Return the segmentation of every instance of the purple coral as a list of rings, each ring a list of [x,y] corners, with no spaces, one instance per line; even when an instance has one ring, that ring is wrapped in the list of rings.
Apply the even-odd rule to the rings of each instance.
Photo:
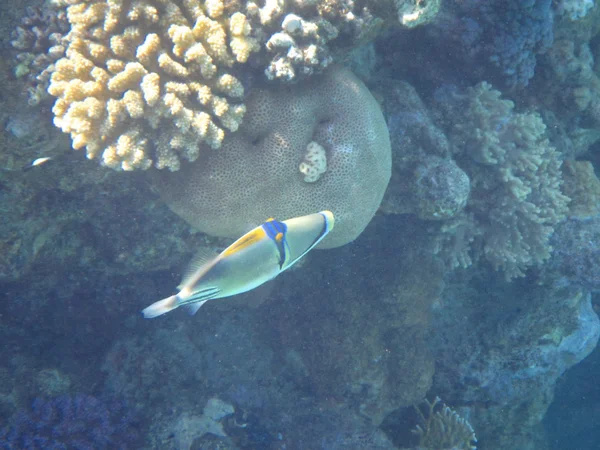
[[[471,60],[475,60],[500,70],[501,77],[509,87],[525,87],[533,76],[536,64],[536,55],[549,49],[553,42],[553,12],[551,8],[551,0],[495,0],[491,1],[469,0],[450,0],[443,3],[440,19],[436,28],[437,34],[452,46],[461,48],[459,54],[463,54]]]
[[[30,410],[21,410],[11,418],[7,426],[0,430],[0,449],[5,450],[65,450],[69,449],[80,450],[125,449],[134,447],[137,436],[131,416],[123,404],[119,402],[106,402],[90,395],[80,395],[72,396],[66,395],[50,399],[36,398],[33,402]]]
[[[51,74],[54,69],[54,63],[65,55],[65,37],[69,30],[66,11],[48,2],[39,7],[27,7],[27,14],[22,20],[13,33],[11,44],[18,52],[16,59],[18,63],[15,69],[16,77],[23,77],[27,83],[26,88],[30,105],[36,105],[49,97],[47,90]]]

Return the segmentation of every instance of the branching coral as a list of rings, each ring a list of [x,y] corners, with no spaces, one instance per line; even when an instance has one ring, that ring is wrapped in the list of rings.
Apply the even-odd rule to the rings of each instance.
[[[551,0],[490,0],[486,1],[472,0],[445,0],[442,7],[441,20],[435,25],[434,30],[440,44],[451,46],[446,51],[461,55],[465,64],[477,71],[483,69],[487,71],[487,76],[504,81],[508,87],[525,87],[534,75],[538,54],[545,52],[553,43],[553,14]]]
[[[495,268],[503,270],[508,278],[522,276],[527,267],[540,263],[549,258],[551,249],[548,241],[553,231],[553,226],[565,218],[569,198],[561,192],[562,179],[560,155],[550,144],[545,135],[545,126],[538,113],[514,113],[512,101],[500,99],[500,93],[486,83],[481,83],[473,88],[468,89],[464,115],[453,128],[453,141],[459,151],[457,158],[459,164],[471,177],[472,193],[467,209],[473,216],[477,226],[482,232],[482,253]]]
[[[306,1],[225,2],[221,0],[53,0],[66,7],[71,30],[67,37],[66,56],[56,63],[48,92],[58,98],[53,109],[56,125],[71,135],[74,149],[86,148],[88,158],[99,158],[108,167],[125,170],[146,169],[152,166],[178,171],[181,159],[193,161],[199,156],[201,143],[219,149],[227,131],[236,132],[245,112],[244,89],[232,66],[246,63],[253,57],[252,67],[263,67],[267,78],[290,81],[322,71],[332,60],[329,42],[343,34],[339,47],[350,47],[382,26],[389,10],[394,11],[406,26],[414,26],[432,19],[440,3],[408,0],[390,0],[363,7],[346,0]]]
[[[260,2],[248,1],[247,6],[247,14],[259,22],[264,34],[267,36],[265,61],[265,73],[268,78],[289,81],[320,72],[332,62],[334,53],[341,48],[349,48],[372,37],[386,24],[400,24],[405,27],[410,28],[429,22],[436,16],[441,0],[370,0],[363,2],[356,2],[352,0],[294,0],[287,2],[272,0]]]
[[[15,75],[19,78],[24,77],[27,82],[26,90],[29,98],[30,105],[36,105],[49,97],[47,90],[51,74],[54,69],[54,62],[64,56],[65,50],[65,36],[69,29],[66,12],[55,7],[50,2],[46,2],[40,7],[31,7],[27,9],[27,14],[13,33],[12,46],[20,52],[16,56],[17,64],[15,68]]]
[[[246,110],[241,102],[244,92],[242,84],[229,70],[234,64],[245,62],[256,46],[247,18],[239,12],[227,17],[218,2],[151,0],[135,1],[65,0],[71,26],[66,57],[58,61],[48,91],[57,98],[53,111],[56,125],[71,134],[74,149],[86,147],[88,158],[100,157],[105,165],[126,170],[145,169],[153,164],[158,168],[178,169],[181,158],[192,161],[199,156],[199,143],[203,142],[214,148],[220,147],[226,130],[236,131]]]
[[[436,397],[433,402],[425,401],[427,409],[425,413],[419,408],[415,408],[420,418],[421,424],[417,425],[413,433],[419,436],[419,448],[423,449],[434,450],[454,449],[459,450],[475,450],[476,446],[474,445],[477,441],[474,431],[470,423],[451,408],[444,404],[436,411],[437,406],[441,403],[440,397]]]

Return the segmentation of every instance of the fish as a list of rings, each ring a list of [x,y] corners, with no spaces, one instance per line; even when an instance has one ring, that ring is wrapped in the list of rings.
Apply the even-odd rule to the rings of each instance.
[[[282,221],[271,219],[242,236],[218,255],[206,250],[202,251],[192,260],[187,271],[178,287],[179,293],[153,303],[142,311],[144,318],[154,318],[182,306],[186,307],[191,315],[195,314],[203,304],[209,301],[232,296],[249,291],[269,281],[291,267],[319,243],[333,229],[335,222],[334,214],[328,210]]]
[[[52,157],[42,157],[36,159],[30,164],[27,165],[23,167],[22,171],[27,171],[35,167],[40,166],[44,164],[53,159]]]

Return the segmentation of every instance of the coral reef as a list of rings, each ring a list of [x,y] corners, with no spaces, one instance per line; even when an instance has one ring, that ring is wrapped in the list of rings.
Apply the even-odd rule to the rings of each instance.
[[[394,163],[391,186],[383,202],[382,210],[387,213],[401,214],[412,213],[424,220],[440,222],[428,226],[436,243],[434,251],[446,261],[449,267],[469,267],[474,261],[485,260],[504,273],[508,279],[523,276],[528,267],[540,265],[549,258],[551,250],[549,239],[555,226],[567,216],[569,199],[562,189],[562,155],[552,147],[546,134],[546,126],[538,113],[515,113],[513,102],[501,98],[499,92],[485,82],[463,92],[450,85],[442,86],[433,97],[433,107],[437,113],[432,116],[411,86],[404,82],[388,83],[384,86],[389,95],[384,106],[388,119]],[[448,139],[435,121],[448,129]]]
[[[595,173],[593,165],[590,161],[577,161],[569,160],[564,162],[562,168],[564,181],[562,189],[571,200],[569,207],[569,216],[573,216],[581,219],[590,218],[600,214],[600,182]]]
[[[256,44],[249,35],[251,30],[246,17],[239,13],[224,17],[222,9],[211,10],[199,2],[169,2],[162,0],[127,3],[121,1],[110,3],[99,0],[66,0],[68,18],[71,25],[65,57],[56,63],[48,91],[57,98],[53,108],[56,126],[71,134],[74,149],[86,148],[88,158],[100,158],[108,167],[126,170],[146,169],[152,166],[178,171],[181,159],[192,161],[198,158],[201,141],[215,149],[220,147],[226,130],[236,131],[246,110],[241,101],[244,93],[243,84],[230,72],[234,63],[245,62]]]
[[[544,278],[549,282],[560,285],[564,284],[580,286],[596,292],[600,290],[600,217],[583,218],[571,217],[557,227],[551,241],[554,248],[553,255],[544,269]]]
[[[551,249],[548,241],[555,225],[565,218],[569,199],[561,190],[562,179],[560,154],[551,145],[545,135],[546,126],[537,113],[515,113],[513,102],[499,98],[501,94],[486,83],[480,83],[476,87],[468,89],[462,105],[464,111],[455,123],[451,136],[456,149],[455,157],[459,165],[471,178],[471,196],[466,210],[473,217],[475,246],[481,245],[480,254],[497,269],[501,269],[508,279],[524,275],[524,270],[533,265],[538,265],[549,258]]]
[[[15,68],[15,77],[26,79],[26,91],[28,95],[30,105],[36,105],[50,97],[47,91],[51,74],[54,69],[54,63],[64,56],[66,41],[65,36],[69,30],[66,11],[60,9],[48,0],[40,7],[27,7],[27,14],[13,33],[11,44],[18,52],[16,59],[18,63]]]
[[[135,444],[137,438],[131,416],[123,405],[117,402],[105,403],[94,397],[85,395],[63,396],[48,400],[38,398],[33,401],[31,410],[18,412],[0,432],[0,447],[4,449],[55,450],[71,448],[86,449],[125,449]]]
[[[451,160],[431,156],[423,161],[414,171],[414,192],[417,217],[426,220],[444,220],[452,218],[462,211],[466,205],[470,191],[470,181],[468,175]]]
[[[0,203],[0,210],[10,215],[12,220],[0,223],[0,248],[4,257],[0,260],[0,282],[9,283],[28,278],[32,284],[36,281],[36,268],[60,266],[72,273],[92,264],[107,274],[122,275],[166,268],[171,264],[178,265],[200,247],[217,245],[217,241],[192,232],[184,221],[172,217],[170,211],[146,188],[140,188],[140,181],[137,177],[121,178],[120,174],[104,170],[76,159],[76,155],[70,160],[64,155],[56,155],[56,160],[34,170],[23,172],[19,169],[28,161],[20,158],[30,156],[29,164],[35,158],[34,153],[23,152],[16,160],[9,159],[5,164],[16,169],[2,173]],[[165,238],[157,238],[167,225],[174,233]],[[145,222],[146,214],[156,214],[155,220]],[[75,290],[80,281],[74,280],[69,283]],[[51,270],[47,277],[56,275]],[[40,300],[47,297],[41,294]],[[118,184],[119,190],[113,189]]]
[[[596,347],[600,333],[600,321],[593,309],[589,292],[573,287],[557,289],[548,285],[535,287],[521,282],[505,283],[502,279],[491,280],[488,273],[484,273],[468,282],[459,278],[448,283],[440,301],[433,310],[432,325],[437,332],[430,335],[430,344],[436,357],[436,371],[433,390],[446,398],[456,399],[455,405],[466,405],[460,408],[476,430],[480,442],[484,442],[489,435],[493,435],[494,448],[532,448],[532,441],[541,437],[537,429],[552,399],[552,393],[558,380],[565,371],[586,357]]]
[[[279,296],[283,311],[278,308],[271,308],[263,313],[276,330],[278,346],[294,349],[300,356],[308,376],[306,381],[319,398],[342,398],[357,411],[377,425],[394,409],[419,403],[429,388],[434,371],[434,366],[425,342],[429,321],[429,310],[440,294],[445,273],[441,264],[421,249],[429,237],[418,221],[407,217],[386,223],[375,220],[373,231],[352,246],[319,255],[319,260],[311,261],[309,274],[292,272],[282,278],[278,290],[283,293],[293,286],[302,286],[304,303],[292,314],[282,313],[297,302],[297,295]],[[326,282],[334,272],[337,281],[335,285]],[[314,283],[306,283],[309,276],[321,281]],[[371,275],[356,277],[357,270]],[[379,238],[389,234],[395,237],[390,240]],[[393,234],[394,229],[404,230],[399,235]]]
[[[538,55],[549,49],[553,41],[553,12],[551,8],[552,0],[495,0],[483,2],[476,0],[451,0],[443,2],[439,15],[440,19],[432,30],[435,40],[462,59],[469,67],[473,67],[481,79],[497,79],[503,81],[508,88],[521,88],[527,86],[534,74]],[[485,74],[481,74],[481,68],[485,69]]]
[[[224,430],[222,422],[224,418],[234,413],[235,410],[233,406],[218,398],[210,398],[204,407],[202,415],[196,415],[184,414],[176,419],[176,423],[171,425],[167,432],[175,436],[176,444],[177,448],[183,450],[190,450],[195,440],[201,438],[207,434],[223,437],[228,436]]]
[[[71,29],[67,36],[54,32],[52,40],[60,40],[50,50],[50,63],[36,69],[41,87],[52,72],[48,93],[58,98],[54,105],[55,125],[71,136],[74,149],[86,148],[88,159],[98,158],[109,168],[126,170],[147,169],[152,166],[177,171],[182,160],[193,161],[205,150],[200,144],[216,149],[220,147],[227,132],[236,132],[245,114],[243,78],[254,67],[264,65],[267,78],[291,80],[322,72],[333,60],[328,42],[340,36],[340,42],[350,48],[375,33],[381,26],[390,9],[407,28],[431,21],[439,9],[439,1],[427,2],[395,0],[361,7],[351,2],[294,2],[289,5],[283,2],[267,1],[261,6],[252,1],[241,4],[213,0],[209,2],[152,0],[132,3],[100,0],[54,0],[65,9]],[[15,45],[26,49],[32,39],[21,26]],[[49,17],[64,27],[64,9]],[[243,73],[235,68],[248,62],[253,53],[257,53]]]
[[[442,129],[436,125],[427,108],[412,85],[404,81],[388,80],[380,81],[382,90],[386,93],[383,108],[387,119],[393,156],[392,161],[393,165],[392,178],[381,208],[384,213],[393,214],[416,213],[420,203],[419,190],[424,197],[421,209],[433,212],[440,212],[436,202],[441,201],[440,207],[446,209],[445,205],[452,205],[448,211],[456,209],[457,213],[468,194],[468,181],[450,159],[450,144]],[[450,169],[441,173],[444,186],[440,186],[430,194],[426,186],[418,187],[417,182],[421,180],[429,184],[438,183],[431,178],[427,179],[427,167],[438,167]],[[445,184],[455,179],[462,187],[452,187]],[[449,191],[462,197],[454,199],[450,198]],[[444,193],[444,187],[450,190]]]
[[[437,396],[432,402],[425,401],[426,409],[425,414],[420,407],[416,407],[421,423],[417,425],[413,432],[419,436],[419,448],[436,450],[437,449],[476,450],[475,444],[477,441],[474,431],[470,423],[459,415],[456,411],[444,404],[440,405],[441,399]]]
[[[155,186],[169,206],[195,228],[213,236],[236,238],[246,232],[251,224],[259,224],[269,217],[285,219],[325,209],[331,210],[336,216],[336,228],[319,244],[321,248],[341,246],[355,239],[364,230],[379,206],[390,177],[391,159],[388,132],[380,107],[365,86],[348,71],[340,67],[332,67],[328,72],[302,85],[255,90],[245,100],[248,110],[244,122],[236,134],[229,137],[218,152],[203,155],[194,164],[188,164],[176,173],[161,172],[155,174]],[[327,170],[315,183],[307,183],[298,168],[305,156],[309,142],[316,142],[326,150]]]
[[[563,14],[567,16],[574,21],[584,18],[588,13],[594,6],[594,0],[558,0],[556,8],[556,12],[559,14]]]
[[[67,375],[56,369],[43,369],[36,375],[36,383],[43,397],[54,397],[65,394],[68,392],[71,385],[71,380]]]
[[[600,182],[594,172],[594,168],[589,161],[566,161],[563,166],[564,180],[564,190],[572,199],[569,208],[569,218],[557,226],[550,242],[553,248],[552,257],[543,268],[543,278],[549,283],[556,285],[573,285],[596,291],[600,290],[600,235],[599,231],[600,215]]]
[[[55,0],[63,6],[52,13],[47,4],[29,14],[12,39],[21,55],[16,76],[9,57],[0,59],[0,252],[0,341],[0,412],[2,445],[29,448],[37,431],[55,440],[96,440],[90,448],[119,448],[120,409],[98,398],[116,394],[141,411],[148,449],[225,448],[392,449],[385,424],[412,412],[413,423],[396,422],[397,432],[388,432],[402,448],[470,448],[473,434],[459,416],[472,424],[485,450],[551,448],[541,424],[559,379],[597,345],[600,328],[596,290],[600,290],[600,183],[597,178],[600,111],[597,62],[600,7],[590,0],[444,0],[241,0]],[[138,315],[149,299],[167,295],[183,262],[199,247],[217,249],[269,216],[284,217],[331,208],[339,218],[329,251],[312,254],[301,266],[257,291],[211,306],[192,319],[180,313],[149,324]],[[122,174],[87,163],[81,153],[66,151],[68,136],[51,126],[46,102],[29,109],[21,97],[23,84],[39,83],[38,96],[50,71],[59,92],[57,121],[80,139],[86,132],[101,145],[89,155],[117,169],[179,169]],[[0,2],[0,39],[10,57],[10,33],[33,0]],[[37,400],[32,409],[13,414],[34,398],[61,395],[74,388],[97,395],[97,400]],[[421,411],[421,433],[411,434],[417,414],[412,406],[438,393],[457,413],[433,403]],[[226,237],[220,241],[194,231],[157,199],[158,192],[194,227]],[[581,420],[581,432],[598,428],[592,406],[571,420]],[[204,113],[214,127],[203,136],[186,119]],[[333,61],[354,68],[373,93]],[[447,441],[447,431],[459,427],[459,443]],[[61,43],[70,51],[54,71]],[[51,156],[49,163],[32,167],[31,161]],[[240,114],[230,122],[227,114],[237,107]],[[410,445],[400,445],[403,435],[411,436]],[[72,31],[65,37],[65,17]]]
[[[342,0],[296,0],[289,2],[279,2],[272,0],[264,2],[264,6],[260,8],[252,1],[247,4],[248,16],[258,16],[263,31],[268,37],[265,47],[267,52],[265,73],[267,78],[288,81],[296,80],[323,71],[334,59],[333,55],[372,39],[385,26],[399,24],[409,29],[432,21],[440,8],[440,0],[434,0],[425,2],[418,0],[369,0],[365,2],[358,2]]]

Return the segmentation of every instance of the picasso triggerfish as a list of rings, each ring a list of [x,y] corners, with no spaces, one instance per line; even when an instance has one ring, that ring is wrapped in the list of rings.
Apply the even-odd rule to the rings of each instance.
[[[186,306],[191,314],[195,314],[200,307],[208,301],[231,296],[251,290],[274,278],[294,264],[321,241],[334,228],[334,216],[329,210],[317,213],[281,221],[270,219],[261,225],[248,232],[219,254],[204,251],[194,259],[178,288],[180,291],[176,294],[154,303],[142,311],[145,318],[157,317],[181,306]]]

